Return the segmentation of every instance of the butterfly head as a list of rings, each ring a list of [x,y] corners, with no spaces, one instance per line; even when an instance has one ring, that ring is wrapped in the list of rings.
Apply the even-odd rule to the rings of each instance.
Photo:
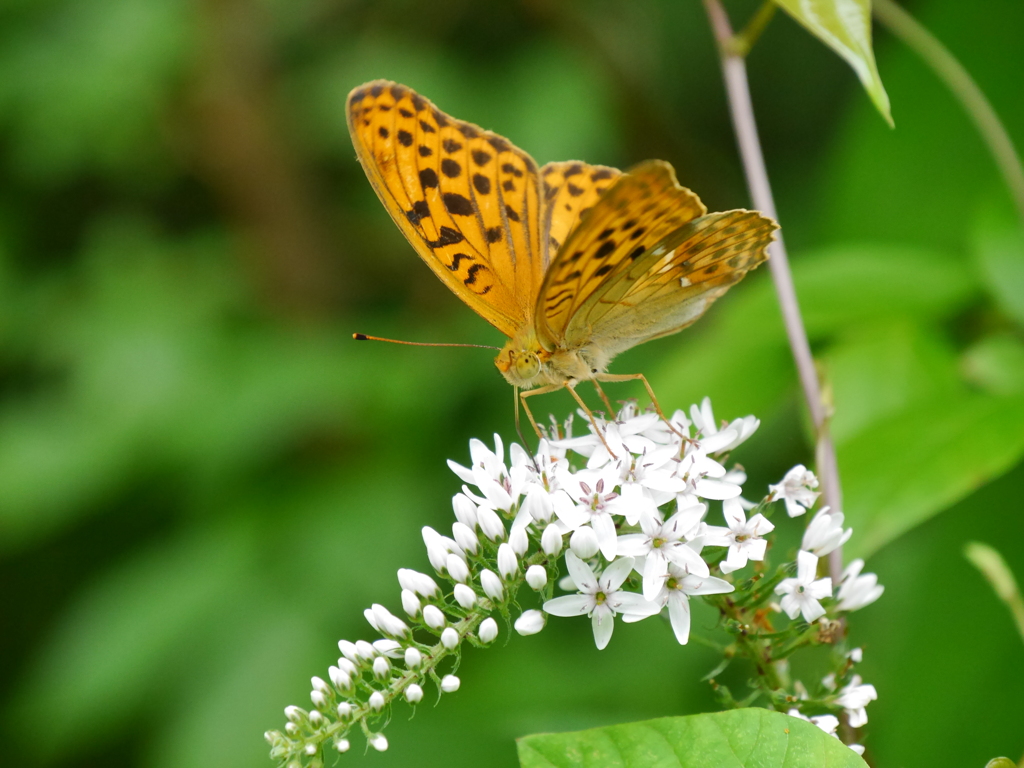
[[[542,364],[539,350],[533,350],[514,340],[509,340],[495,360],[495,365],[511,385],[524,389],[530,388],[542,382],[537,381],[542,369]]]

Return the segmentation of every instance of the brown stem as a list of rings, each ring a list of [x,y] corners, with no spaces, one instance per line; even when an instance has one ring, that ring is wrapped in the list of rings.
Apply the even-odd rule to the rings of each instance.
[[[777,294],[789,342],[805,397],[816,429],[816,458],[819,477],[826,503],[835,510],[842,509],[842,495],[834,448],[828,429],[829,415],[824,404],[814,362],[799,307],[782,234],[780,230],[769,249],[769,266]],[[727,15],[719,0],[704,0],[720,54],[731,113],[751,197],[755,207],[774,219],[778,217],[757,132],[744,59],[734,51],[732,29]],[[838,547],[830,556],[830,575],[837,582],[842,572],[842,551]]]

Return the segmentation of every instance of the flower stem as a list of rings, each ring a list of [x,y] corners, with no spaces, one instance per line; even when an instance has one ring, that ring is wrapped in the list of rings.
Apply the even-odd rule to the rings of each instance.
[[[952,53],[932,34],[893,0],[873,0],[873,11],[878,20],[892,33],[918,54],[950,90],[972,120],[992,155],[1005,181],[1023,223],[1024,219],[1024,169],[1009,134],[993,107],[977,84]]]
[[[842,509],[842,495],[834,447],[828,431],[828,413],[823,400],[816,369],[800,311],[782,234],[780,230],[769,248],[770,258],[768,262],[779,301],[787,335],[807,404],[816,429],[816,456],[818,471],[826,503],[836,510]],[[774,219],[778,218],[757,131],[744,58],[736,52],[731,24],[720,0],[703,0],[719,50],[730,109],[750,194],[755,207]],[[842,573],[842,548],[837,548],[830,556],[830,574],[837,581]]]

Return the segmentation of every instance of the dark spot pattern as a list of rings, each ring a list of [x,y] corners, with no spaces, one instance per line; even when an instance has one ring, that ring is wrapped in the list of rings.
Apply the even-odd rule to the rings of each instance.
[[[718,270],[719,266],[718,264],[713,264],[704,269],[704,274],[712,274]]]
[[[485,232],[485,238],[488,243],[494,243],[500,241],[502,234],[502,229],[499,227],[490,227]]]
[[[630,235],[630,239],[635,240],[639,239],[647,231],[645,227],[641,227],[637,229]]]
[[[571,263],[575,262],[580,259],[583,255],[584,251],[577,251],[567,260]]]
[[[614,233],[615,229],[613,226],[612,228],[608,228],[604,230],[598,235],[598,239],[603,240],[607,239],[609,237]]]
[[[407,110],[401,107],[399,110],[400,115],[405,118],[409,118],[413,117],[414,113]]]
[[[515,192],[515,186],[513,180],[508,179],[503,182],[502,187],[504,191],[511,192]]]
[[[473,176],[473,185],[477,192],[482,195],[486,195],[490,193],[491,189],[491,181],[485,176],[478,173]]]
[[[399,130],[397,134],[397,138],[400,144],[406,147],[412,146],[413,139],[412,135],[407,131],[403,130]]]
[[[449,119],[445,115],[435,108],[432,112],[432,115],[438,127],[444,127],[449,125]]]
[[[458,129],[463,136],[468,139],[476,138],[479,134],[479,130],[473,126],[468,124],[463,124],[458,126]]]
[[[594,259],[599,259],[604,258],[611,254],[616,249],[616,245],[614,241],[604,241],[594,254]]]
[[[449,158],[445,158],[441,163],[441,170],[448,178],[457,178],[461,173],[461,165],[457,162]]]
[[[612,177],[612,172],[607,169],[602,169],[594,172],[591,176],[591,180],[594,182],[601,180],[608,179]]]
[[[583,194],[584,189],[578,187],[571,183],[567,183],[567,189],[570,195],[574,197],[577,197]]]
[[[511,163],[505,163],[501,166],[501,170],[506,173],[513,175],[517,178],[521,178],[523,175],[523,171],[517,168]]]
[[[428,146],[424,145],[420,145],[418,149],[419,155],[422,157],[428,157],[433,154],[433,150]]]
[[[466,260],[473,261],[473,257],[467,254],[461,253],[456,253],[453,257],[453,262],[447,267],[451,271],[457,271],[460,263],[462,260]]]
[[[419,171],[419,178],[422,188],[425,190],[429,188],[437,188],[439,181],[436,172],[431,168],[427,168]]]
[[[391,110],[391,105],[381,104],[379,106],[378,104],[378,109],[382,112],[387,112]]]
[[[429,123],[422,119],[418,121],[422,130],[426,133],[436,133],[435,128]]]
[[[610,264],[605,264],[594,272],[594,276],[602,276],[608,273],[612,270],[614,265]]]
[[[421,96],[417,94],[412,96],[412,102],[414,109],[418,112],[424,111],[426,104],[425,99]]]
[[[642,255],[646,250],[645,246],[641,245],[629,254],[629,258],[634,261]]]
[[[442,146],[444,150],[449,153],[453,153],[458,151],[462,149],[463,145],[460,143],[450,138],[443,140]]]
[[[373,97],[379,97],[383,91],[385,87],[379,83],[374,85],[370,88],[370,92]]]
[[[387,139],[389,136],[389,132],[386,127],[381,126],[378,130],[379,135],[384,139]]]
[[[582,165],[577,163],[567,168],[564,173],[563,176],[568,179],[570,177],[582,173]]]
[[[391,94],[396,102],[402,100],[406,94],[408,90],[407,88],[399,84],[393,84],[390,89]]]
[[[438,248],[459,243],[463,241],[464,237],[461,232],[452,228],[443,225],[440,227],[438,240],[426,240],[427,245],[432,248]]]
[[[463,281],[466,286],[470,286],[475,283],[478,271],[485,270],[485,268],[482,264],[474,264],[468,269],[467,276]]]
[[[502,152],[509,151],[510,146],[506,140],[497,136],[489,136],[486,140],[498,153]]]
[[[520,218],[516,211],[510,208],[506,207],[505,210],[507,218],[511,221],[518,223],[520,222]]]
[[[411,210],[406,212],[408,220],[414,225],[418,225],[423,218],[429,218],[430,214],[429,206],[425,200],[421,200],[414,203]]]
[[[472,216],[474,211],[472,204],[468,199],[461,195],[456,193],[445,193],[442,197],[446,208],[451,214],[461,216]]]
[[[493,158],[489,153],[479,150],[474,150],[472,153],[472,159],[477,166],[484,166]]]

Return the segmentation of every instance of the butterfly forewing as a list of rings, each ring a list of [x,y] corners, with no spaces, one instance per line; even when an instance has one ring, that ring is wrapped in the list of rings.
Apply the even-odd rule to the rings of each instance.
[[[540,205],[537,167],[532,158],[500,136],[446,115],[412,90],[387,81],[378,81],[356,88],[348,98],[348,124],[358,156],[382,202],[420,256],[452,291],[495,327],[509,336],[530,320],[543,273],[540,239]]]
[[[540,341],[550,349],[563,344],[570,324],[590,297],[615,274],[629,269],[639,257],[672,232],[705,213],[706,209],[694,193],[677,185],[672,167],[662,161],[649,161],[618,177],[582,218],[578,226],[570,232],[547,271],[537,303],[535,323]]]
[[[767,248],[778,225],[754,211],[737,210],[705,215],[674,231],[636,259],[629,267],[614,274],[586,299],[566,329],[565,342],[570,345],[593,339],[611,356],[645,341],[679,331],[697,320],[719,296],[767,258]]]
[[[574,161],[548,163],[540,169],[541,189],[543,200],[541,216],[541,237],[544,267],[548,267],[563,244],[585,215],[587,215],[603,194],[622,173],[617,169]]]

